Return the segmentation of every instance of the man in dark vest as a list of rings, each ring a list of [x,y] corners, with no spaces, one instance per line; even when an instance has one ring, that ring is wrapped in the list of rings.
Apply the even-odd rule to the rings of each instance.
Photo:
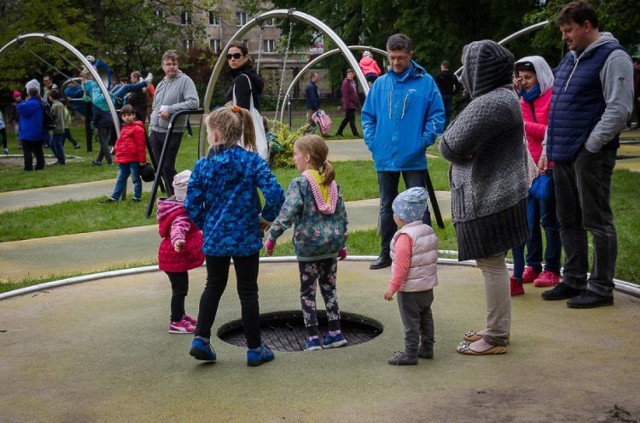
[[[561,283],[541,295],[544,300],[567,300],[569,308],[591,308],[613,305],[614,276],[617,252],[617,238],[610,205],[611,181],[620,134],[632,110],[633,88],[633,71],[631,58],[612,35],[598,30],[598,19],[592,6],[585,1],[575,1],[565,6],[555,20],[570,50],[555,70],[555,76],[545,148],[539,163],[540,170],[546,170],[548,162],[554,161],[554,181],[561,240],[565,251],[565,259]],[[593,260],[591,272],[587,279],[589,260],[587,231],[591,232],[593,240]]]

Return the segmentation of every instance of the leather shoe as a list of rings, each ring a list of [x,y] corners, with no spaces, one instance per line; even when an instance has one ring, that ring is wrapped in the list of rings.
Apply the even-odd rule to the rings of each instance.
[[[605,306],[609,306],[614,305],[613,296],[602,296],[588,290],[586,290],[581,293],[581,295],[570,299],[567,303],[567,306],[570,308],[580,309],[595,308]]]
[[[579,296],[582,292],[582,290],[576,289],[571,287],[564,283],[560,283],[552,289],[544,292],[540,295],[544,300],[551,301],[561,300],[568,299]]]
[[[374,270],[385,268],[391,266],[392,262],[391,258],[387,256],[381,255],[375,261],[370,264],[369,269]]]

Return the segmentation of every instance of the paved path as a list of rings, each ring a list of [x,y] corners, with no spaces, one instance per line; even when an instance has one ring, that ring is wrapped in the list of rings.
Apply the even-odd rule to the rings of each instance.
[[[156,262],[159,239],[156,224],[140,227],[20,241],[0,243],[0,269],[3,269],[0,279],[12,281],[17,281],[27,278],[37,279],[53,276],[66,276],[79,273],[90,273],[117,268],[136,266]],[[79,200],[103,197],[112,191],[115,180],[108,180],[22,191],[0,193],[0,212],[31,206],[52,204],[68,200]],[[349,231],[377,228],[379,199],[347,202],[346,206],[350,222]],[[330,141],[330,160],[370,160],[370,155],[362,140]],[[450,216],[450,197],[448,192],[437,192],[438,202],[444,219]],[[290,240],[291,231],[287,231],[281,241]],[[151,184],[144,183],[144,187],[149,191]],[[129,180],[129,192],[133,191]]]

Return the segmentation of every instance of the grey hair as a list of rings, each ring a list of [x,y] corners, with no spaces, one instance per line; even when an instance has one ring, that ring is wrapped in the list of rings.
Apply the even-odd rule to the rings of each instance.
[[[411,39],[407,36],[403,34],[394,34],[389,37],[386,44],[386,49],[389,51],[404,50],[407,52],[412,52],[412,44]]]

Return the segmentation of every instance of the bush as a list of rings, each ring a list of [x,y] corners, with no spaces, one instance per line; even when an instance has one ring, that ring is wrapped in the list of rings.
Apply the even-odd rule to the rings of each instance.
[[[293,160],[293,145],[297,139],[303,136],[306,125],[296,129],[290,127],[286,124],[277,120],[269,120],[271,130],[275,135],[281,147],[280,151],[274,157],[273,168],[294,168],[295,164]]]

